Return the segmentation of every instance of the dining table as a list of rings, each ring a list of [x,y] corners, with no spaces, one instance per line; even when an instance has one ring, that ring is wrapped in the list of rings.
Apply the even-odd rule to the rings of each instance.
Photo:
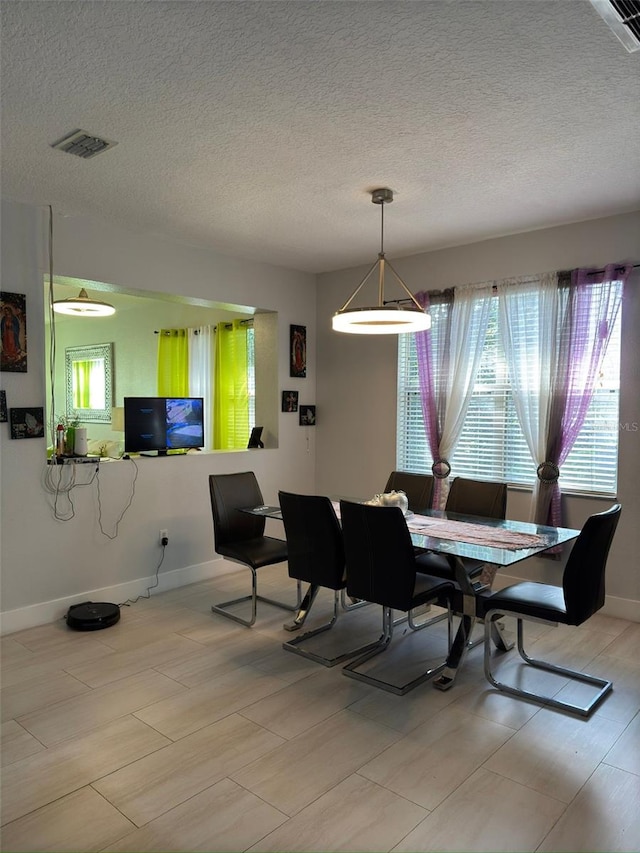
[[[424,552],[430,552],[444,556],[452,568],[457,588],[453,606],[454,611],[461,619],[448,654],[444,670],[433,682],[434,687],[444,691],[453,686],[467,651],[471,646],[470,637],[476,621],[483,618],[485,600],[491,595],[491,581],[494,573],[576,539],[581,531],[577,529],[542,525],[513,519],[499,519],[468,515],[433,509],[425,509],[417,513],[406,511],[405,518],[414,546]],[[465,559],[482,562],[489,570],[490,581],[471,579],[465,567]],[[247,507],[243,511],[268,518],[283,520],[280,506],[264,505],[256,507]],[[507,651],[514,644],[507,639],[501,623],[497,620],[492,623],[492,641],[500,648]],[[340,500],[331,497],[336,514],[340,519]]]
[[[509,567],[576,539],[581,531],[577,529],[543,525],[511,519],[499,519],[459,514],[442,510],[426,509],[417,514],[409,513],[404,515],[415,547],[444,556],[451,566],[458,590],[454,600],[454,610],[461,618],[443,671],[433,682],[433,686],[441,690],[446,690],[453,686],[467,651],[471,646],[470,638],[476,621],[484,617],[484,602],[490,596],[493,577],[496,571]],[[491,627],[491,638],[498,648],[507,651],[514,645],[506,636],[501,621],[494,620]],[[472,580],[465,567],[465,559],[483,563],[488,570],[488,579]]]

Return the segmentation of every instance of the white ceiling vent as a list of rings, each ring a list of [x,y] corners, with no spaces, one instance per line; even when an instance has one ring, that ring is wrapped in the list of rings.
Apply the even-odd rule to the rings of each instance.
[[[88,159],[97,155],[113,147],[118,144],[117,142],[106,140],[82,130],[77,130],[67,135],[57,142],[52,144],[51,147],[80,157],[84,159]]]
[[[589,0],[627,50],[633,52],[640,49],[640,2],[636,0]]]

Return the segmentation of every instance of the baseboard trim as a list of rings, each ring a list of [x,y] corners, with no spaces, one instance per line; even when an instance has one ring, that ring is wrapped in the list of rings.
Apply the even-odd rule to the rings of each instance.
[[[63,618],[70,606],[79,602],[92,601],[123,602],[143,594],[155,581],[155,575],[116,585],[87,591],[74,595],[0,613],[0,636],[22,630],[54,622]],[[239,570],[238,566],[221,558],[208,562],[160,573],[158,577],[158,585],[151,591],[151,595],[177,588]]]
[[[640,601],[610,596],[605,596],[605,604],[601,612],[606,615],[635,622],[640,622]]]
[[[144,593],[155,580],[155,576],[121,584],[88,591],[78,594],[0,613],[0,636],[53,622],[64,617],[70,605],[86,601],[106,601],[117,602],[135,598]],[[158,586],[151,591],[153,595],[225,574],[238,571],[238,565],[223,559],[217,559],[208,562],[158,574]],[[605,604],[601,612],[605,615],[640,623],[640,601],[612,596],[606,596]],[[512,577],[499,572],[495,580],[495,588],[502,588],[511,584],[521,582],[522,578]]]
[[[627,599],[609,595],[605,595],[605,604],[600,612],[604,615],[623,619],[634,622],[640,622],[640,601],[631,599]],[[495,578],[494,589],[503,588],[512,584],[522,582],[522,578],[508,576],[499,571]]]

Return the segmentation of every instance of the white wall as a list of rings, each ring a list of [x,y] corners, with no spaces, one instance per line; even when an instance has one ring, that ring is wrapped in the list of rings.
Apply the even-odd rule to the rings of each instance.
[[[8,425],[0,425],[2,628],[4,632],[61,617],[71,602],[89,599],[119,601],[145,590],[160,557],[157,541],[159,528],[169,528],[170,542],[161,572],[161,588],[205,577],[222,568],[214,553],[207,476],[214,471],[255,470],[267,501],[275,501],[278,488],[359,496],[379,492],[395,464],[396,339],[356,337],[331,332],[331,314],[343,303],[365,270],[355,269],[319,276],[316,282],[313,276],[241,260],[119,229],[113,223],[55,217],[55,274],[105,282],[129,289],[187,296],[278,311],[278,388],[299,390],[301,403],[318,403],[318,427],[299,428],[297,415],[279,413],[279,449],[140,460],[134,502],[115,531],[114,524],[130,493],[133,470],[127,463],[105,463],[100,473],[104,536],[99,530],[95,487],[76,490],[75,517],[66,523],[53,519],[51,496],[42,487],[46,439],[10,441]],[[629,214],[399,259],[394,265],[414,291],[527,273],[640,259],[640,214]],[[2,205],[2,289],[27,295],[29,367],[28,374],[1,373],[0,384],[7,392],[9,407],[45,405],[42,279],[48,269],[46,210],[7,202]],[[619,491],[624,510],[609,563],[607,609],[640,621],[640,574],[638,570],[640,499],[640,432],[620,431]],[[621,423],[639,423],[640,390],[640,281],[637,273],[626,292],[623,308]],[[308,326],[308,378],[289,379],[288,338],[290,323]],[[609,503],[576,497],[567,499],[567,524],[578,528],[589,514]],[[519,569],[520,575],[558,580],[559,570],[545,561],[530,562]],[[508,511],[515,517],[526,517],[527,494],[510,491]]]
[[[73,490],[75,515],[70,521],[55,521],[52,508],[53,498],[42,486],[46,439],[10,441],[8,424],[0,424],[2,627],[3,633],[63,616],[70,603],[87,599],[119,601],[144,591],[159,562],[158,529],[168,528],[170,541],[160,575],[162,585],[177,585],[220,570],[223,564],[215,559],[207,478],[209,473],[254,469],[267,501],[276,501],[278,488],[313,492],[315,484],[315,433],[298,426],[297,415],[278,413],[279,449],[191,455],[175,458],[140,460],[133,503],[115,531],[115,523],[129,497],[134,470],[130,462],[112,462],[99,466],[104,535],[99,528],[96,486]],[[234,259],[209,251],[125,231],[112,223],[54,216],[54,274],[102,282],[136,291],[177,294],[236,305],[259,307],[278,312],[278,389],[298,389],[304,402],[315,403],[315,281],[312,275]],[[27,294],[28,374],[1,373],[0,384],[7,391],[8,407],[45,406],[43,277],[47,272],[47,210],[3,201],[2,210],[2,286],[5,291]],[[307,326],[308,364],[307,379],[289,379],[288,348],[290,323]],[[78,478],[89,477],[89,472],[78,472]]]
[[[318,462],[317,490],[323,492],[370,496],[381,490],[395,464],[397,339],[393,336],[370,337],[334,334],[331,330],[331,317],[355,287],[367,269],[359,268],[319,276],[317,293],[318,355]],[[640,212],[507,237],[394,260],[395,268],[414,292],[531,273],[625,261],[640,262]],[[640,501],[640,431],[620,430],[618,495],[624,510],[612,550],[607,574],[608,609],[640,620],[640,574],[638,570]],[[640,424],[640,341],[640,270],[636,270],[624,296],[622,319],[621,424]],[[567,497],[567,526],[579,528],[589,514],[610,506],[610,501]],[[509,572],[540,580],[558,581],[559,568],[545,560],[523,562]],[[526,519],[529,495],[511,490],[507,512],[513,517]]]

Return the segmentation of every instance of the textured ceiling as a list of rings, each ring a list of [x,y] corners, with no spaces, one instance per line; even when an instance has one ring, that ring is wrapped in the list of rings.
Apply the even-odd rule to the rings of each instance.
[[[360,0],[269,2],[66,0],[2,1],[2,194],[15,200],[53,207],[61,215],[113,218],[128,228],[302,270],[320,272],[372,261],[379,246],[379,207],[372,205],[366,191],[382,185],[394,189],[397,198],[385,213],[386,251],[392,257],[640,209],[640,52],[627,53],[587,0]],[[49,145],[77,128],[117,141],[117,147],[85,161],[52,149]]]

